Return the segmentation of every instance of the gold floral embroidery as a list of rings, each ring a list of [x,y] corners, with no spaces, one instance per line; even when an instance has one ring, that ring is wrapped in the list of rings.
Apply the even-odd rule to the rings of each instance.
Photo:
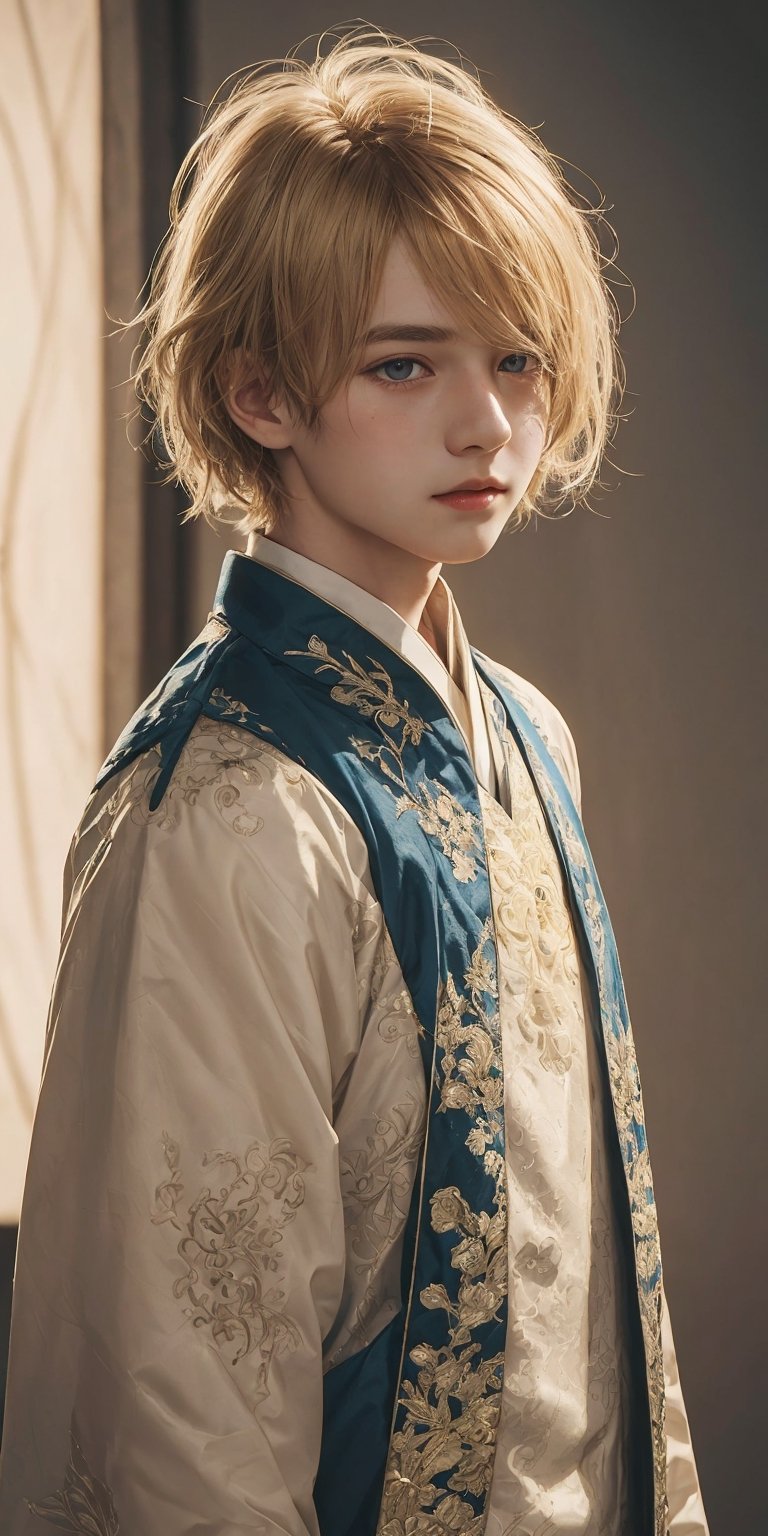
[[[268,724],[261,720],[257,712],[240,700],[234,698],[221,688],[216,686],[212,691],[205,706],[205,713],[216,720],[228,718],[260,738],[267,736],[273,740],[265,744],[279,748],[288,760],[293,760],[293,754],[286,744]],[[305,760],[298,752],[294,757],[297,763],[306,768]]]
[[[59,1529],[77,1536],[119,1536],[119,1524],[110,1489],[93,1475],[81,1448],[76,1418],[74,1412],[71,1417],[69,1435],[70,1452],[68,1465],[65,1471],[63,1488],[38,1502],[25,1501],[30,1512]]]
[[[395,951],[388,929],[384,924],[371,975],[369,1004],[372,1016],[375,1015],[377,1033],[382,1040],[393,1043],[400,1039],[404,1040],[409,1054],[417,1061],[420,1057],[419,1036],[424,1036],[424,1028],[414,1009],[412,999],[407,988],[403,985],[393,994],[388,990],[383,1005],[384,985],[386,979],[394,969],[401,977],[400,963]]]
[[[357,981],[358,1004],[361,1019],[370,993],[372,967],[375,969],[381,928],[381,909],[374,899],[352,898],[345,903],[345,913],[348,923]]]
[[[644,1340],[651,1424],[655,1493],[655,1536],[666,1536],[668,1508],[665,1386],[661,1334],[661,1302],[662,1262],[650,1159],[647,1147],[642,1096],[631,1025],[622,1021],[615,1000],[609,996],[606,977],[603,907],[592,882],[591,872],[582,855],[580,871],[586,887],[584,904],[598,958],[598,989],[612,1097],[631,1210],[641,1324]],[[537,768],[544,782],[548,783],[543,763],[537,754]],[[554,791],[549,784],[550,805],[555,803]]]
[[[307,650],[285,650],[285,655],[320,656],[323,662],[315,669],[315,674],[325,670],[337,671],[344,679],[343,683],[334,685],[330,696],[338,701],[353,706],[362,716],[374,718],[377,724],[390,728],[402,722],[404,739],[418,745],[424,732],[431,732],[431,726],[410,712],[408,701],[402,702],[396,698],[391,677],[382,664],[373,663],[373,671],[367,672],[346,650],[342,653],[349,663],[348,668],[331,658],[327,644],[314,635],[309,638]]]
[[[368,740],[351,737],[350,741],[361,759],[377,764],[382,774],[398,787],[399,794],[388,783],[387,788],[395,797],[398,817],[406,811],[414,811],[424,831],[438,841],[444,854],[451,860],[455,877],[460,882],[476,880],[478,862],[482,855],[482,840],[477,816],[465,809],[443,785],[427,776],[417,782],[415,790],[406,781],[403,758],[407,743],[418,745],[424,732],[430,732],[432,727],[411,711],[407,700],[401,702],[395,695],[392,680],[383,664],[373,662],[369,673],[344,650],[348,666],[333,659],[325,642],[313,634],[306,650],[286,650],[284,655],[321,656],[321,663],[314,671],[332,670],[339,673],[344,681],[331,687],[330,696],[337,701],[354,707],[358,713],[375,721],[386,741],[386,746],[375,746]],[[399,742],[391,733],[399,725],[403,726]]]
[[[589,1298],[589,1336],[598,1340],[594,1362],[595,1368],[590,1385],[591,1394],[602,1402],[606,1419],[611,1415],[619,1393],[619,1378],[616,1353],[611,1335],[605,1336],[601,1326],[611,1300],[611,1293],[604,1277],[611,1260],[611,1252],[615,1242],[612,1218],[594,1209],[591,1226],[591,1241],[593,1257]]]
[[[257,713],[241,701],[235,699],[218,686],[212,690],[207,703],[213,707],[217,718],[228,718],[239,725],[244,726],[259,733],[266,732],[277,740],[276,732],[270,726],[260,720]]]
[[[384,1095],[375,1112],[360,1117],[353,1106],[349,1120],[343,1111],[334,1121],[339,1135],[340,1178],[344,1207],[347,1259],[343,1304],[324,1346],[324,1369],[329,1369],[372,1341],[400,1307],[400,1239],[406,1224],[425,1129],[426,1089],[418,1036],[425,1033],[414,1009],[388,929],[380,911],[374,926],[376,941],[365,967],[366,994],[363,1012],[363,1041],[351,1073],[361,1069],[364,1080],[370,1071],[369,1060],[376,1062]],[[408,1091],[393,1103],[406,1076]],[[387,1059],[378,1046],[380,1040],[391,1048]]]
[[[524,695],[505,677],[503,683],[519,702],[557,766],[570,793],[569,772],[565,758],[559,745],[553,741],[543,726],[538,714],[534,712],[532,695],[526,691]],[[480,679],[480,687],[490,705],[498,726],[500,735],[503,742],[507,729],[506,715],[503,706],[495,694],[491,693],[484,681]]]
[[[665,1390],[661,1327],[662,1265],[652,1177],[646,1137],[641,1088],[630,1021],[622,1017],[617,997],[608,986],[604,908],[581,837],[562,807],[536,743],[526,736],[526,752],[552,821],[557,828],[579,892],[595,955],[599,1003],[614,1112],[625,1173],[633,1228],[638,1301],[644,1342],[651,1426],[655,1495],[655,1536],[666,1536],[668,1510]],[[499,721],[506,756],[511,752],[510,732],[505,720]],[[541,728],[530,714],[529,700],[518,700],[541,736]],[[517,697],[506,677],[498,681]]]
[[[174,674],[169,674],[140,706],[126,726],[112,750],[102,764],[97,777],[97,785],[107,781],[104,776],[122,766],[124,757],[143,738],[142,752],[153,746],[161,762],[167,747],[167,736],[158,734],[157,727],[168,728],[181,718],[189,708],[189,698],[186,690],[179,691],[174,685]],[[206,624],[193,642],[193,646],[199,650],[205,650],[231,633],[228,626],[210,613]]]
[[[529,1241],[518,1250],[515,1257],[515,1266],[521,1273],[525,1273],[538,1284],[544,1287],[550,1287],[557,1277],[562,1256],[562,1251],[555,1239],[550,1239],[540,1245]]]
[[[377,939],[380,927],[377,902],[373,907],[370,901],[364,901],[353,897],[347,904],[345,910],[350,926],[350,933],[353,951],[356,960],[364,948],[373,940]]]
[[[199,638],[201,642],[212,641],[224,638],[224,636],[231,633],[231,628],[223,619],[211,611],[207,617],[206,624]]]
[[[120,774],[100,813],[100,829],[105,840],[97,851],[100,859],[108,849],[111,828],[125,809],[136,824],[151,824],[172,832],[179,824],[181,805],[194,805],[203,791],[213,789],[213,803],[224,821],[240,836],[251,837],[261,830],[264,820],[249,808],[242,797],[242,786],[263,785],[276,764],[288,783],[300,784],[305,776],[305,770],[286,757],[280,748],[257,738],[248,730],[200,714],[185,742],[177,764],[162,801],[154,811],[148,810],[151,793],[162,766],[162,757],[157,745],[137,757],[124,774]]]
[[[168,1222],[182,1234],[176,1249],[185,1269],[173,1284],[173,1295],[187,1302],[183,1310],[195,1327],[209,1327],[214,1341],[232,1366],[254,1352],[261,1358],[251,1396],[253,1408],[269,1394],[269,1373],[273,1357],[294,1349],[300,1340],[298,1327],[283,1312],[285,1293],[280,1284],[280,1248],[284,1228],[295,1218],[306,1197],[302,1174],[309,1166],[283,1137],[273,1140],[267,1148],[254,1140],[242,1156],[218,1151],[203,1153],[202,1165],[219,1169],[218,1188],[204,1186],[183,1217],[178,1210],[183,1188],[179,1169],[179,1145],[163,1132],[162,1142],[169,1176],[157,1186],[151,1221],[157,1225]],[[227,1180],[227,1168],[234,1174]]]
[[[450,974],[439,990],[436,1036],[442,1055],[438,1069],[440,1097],[437,1113],[463,1110],[472,1123],[464,1142],[494,1181],[494,1211],[474,1211],[456,1186],[437,1189],[430,1198],[430,1223],[436,1233],[456,1232],[460,1240],[451,1248],[451,1265],[458,1275],[456,1287],[433,1283],[420,1290],[422,1306],[446,1313],[448,1340],[441,1348],[420,1342],[410,1349],[410,1359],[418,1368],[415,1382],[404,1378],[397,1405],[405,1411],[402,1425],[392,1436],[377,1536],[427,1536],[434,1532],[481,1533],[484,1522],[466,1496],[485,1497],[489,1489],[500,1413],[505,1351],[477,1360],[481,1346],[472,1331],[496,1319],[507,1294],[507,1225],[506,1170],[503,1152],[503,1083],[498,1012],[485,1003],[483,993],[497,996],[495,969],[484,951],[493,933],[490,918],[484,925],[464,978],[468,994],[462,998]],[[433,1481],[437,1475],[451,1472],[446,1489]]]
[[[509,1314],[504,1390],[504,1416],[513,1449],[497,1469],[492,1506],[495,1518],[503,1511],[510,1530],[545,1527],[554,1510],[547,1487],[553,1463],[575,1421],[566,1422],[561,1406],[563,1386],[583,1394],[584,1413],[589,1415],[590,1443],[579,1473],[586,1479],[616,1410],[618,1321],[613,1306],[618,1269],[611,1227],[600,1263],[589,1265],[589,1239],[594,1230],[596,1204],[603,1192],[597,1167],[600,1147],[590,1160],[591,1125],[565,1107],[551,1142],[546,1130],[553,1104],[584,1105],[589,1073],[576,935],[569,909],[567,889],[547,822],[523,754],[509,741],[504,806],[481,789],[481,804],[492,876],[492,891],[507,1030],[520,1031],[515,1071],[506,1097],[510,1236],[536,1205],[536,1232],[511,1250]],[[595,1532],[614,1530],[601,1484],[593,1495]],[[576,1261],[588,1268],[589,1319],[573,1285]],[[562,1220],[564,1211],[574,1216],[576,1199],[586,1227],[577,1242],[575,1222]],[[553,1165],[566,1150],[569,1159],[560,1181]],[[603,1305],[595,1316],[594,1286],[601,1285]],[[546,1084],[544,1077],[570,1079],[570,1087]],[[546,1338],[546,1367],[539,1353]],[[581,1329],[588,1324],[587,1350]],[[568,1262],[562,1269],[566,1235]],[[530,1089],[519,1087],[531,1075]],[[604,1413],[594,1404],[601,1397]]]
[[[535,792],[519,753],[509,754],[508,765],[511,799],[515,811],[514,828],[502,807],[490,794],[481,793],[487,848],[494,875],[493,885],[496,932],[505,957],[505,969],[514,993],[514,1012],[518,1029],[525,1040],[535,1045],[540,1065],[553,1076],[563,1077],[570,1071],[574,1060],[573,1032],[580,1012],[580,985],[576,946],[558,862]]]
[[[390,1112],[375,1117],[372,1131],[366,1136],[365,1147],[359,1147],[341,1162],[341,1184],[349,1234],[348,1247],[355,1260],[354,1268],[358,1274],[376,1270],[383,1250],[404,1224],[407,1217],[413,1180],[413,1171],[423,1139],[424,1104],[417,1098],[410,1094],[404,1101],[393,1106]]]

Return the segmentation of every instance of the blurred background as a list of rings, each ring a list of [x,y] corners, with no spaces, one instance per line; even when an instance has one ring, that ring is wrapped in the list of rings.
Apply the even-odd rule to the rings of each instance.
[[[210,98],[231,72],[296,47],[309,58],[323,29],[355,20],[456,46],[502,106],[538,130],[579,191],[604,204],[620,239],[622,349],[628,374],[623,421],[588,509],[508,535],[475,567],[444,567],[472,642],[539,685],[566,715],[580,754],[585,821],[619,943],[640,1062],[665,1258],[665,1281],[701,1482],[713,1536],[765,1529],[762,1475],[765,1357],[765,945],[766,604],[765,389],[765,88],[768,36],[765,10],[737,0],[724,7],[611,0],[409,0],[348,17],[323,3],[273,5],[247,0],[0,0],[0,191],[4,233],[0,254],[2,519],[0,697],[4,730],[0,834],[3,857],[0,982],[0,1402],[18,1218],[59,935],[62,873],[70,837],[102,760],[128,716],[206,620],[225,548],[245,541],[179,522],[187,501],[130,442],[124,416],[135,404],[127,380],[136,335],[115,337],[108,316],[131,318],[167,220],[170,183]]]

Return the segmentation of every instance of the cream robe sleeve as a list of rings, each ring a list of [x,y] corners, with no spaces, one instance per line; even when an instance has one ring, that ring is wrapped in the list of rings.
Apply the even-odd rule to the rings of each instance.
[[[710,1536],[702,1499],[688,1418],[680,1382],[676,1353],[664,1288],[662,1284],[662,1335],[666,1396],[667,1472],[669,1507],[668,1536]],[[551,702],[528,684],[541,727],[553,755],[566,780],[581,816],[581,785],[578,758],[572,734],[564,718]]]
[[[337,802],[311,775],[244,730],[200,718],[158,811],[148,816],[147,800],[158,759],[150,750],[93,796],[72,847],[66,882],[63,933],[20,1227],[0,1489],[0,1529],[8,1536],[64,1525],[66,1509],[89,1511],[88,1531],[129,1536],[317,1536],[312,1496],[322,1425],[322,1345],[337,1316],[345,1281],[345,1236],[334,1099],[358,1054],[366,988],[356,968],[355,921],[372,905],[365,842]]]

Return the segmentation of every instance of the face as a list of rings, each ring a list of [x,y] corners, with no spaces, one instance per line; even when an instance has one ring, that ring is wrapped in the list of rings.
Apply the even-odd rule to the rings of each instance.
[[[422,279],[404,244],[397,241],[390,250],[367,328],[390,327],[394,336],[368,344],[355,373],[323,407],[319,434],[309,432],[274,401],[266,412],[255,381],[232,392],[228,408],[240,426],[274,452],[290,501],[286,515],[270,536],[367,587],[396,607],[399,587],[408,592],[435,579],[441,564],[471,563],[489,553],[528,486],[542,454],[547,426],[547,395],[535,358],[522,353],[503,353],[461,328]],[[497,480],[506,488],[481,507],[457,506],[437,497],[467,480]],[[403,325],[446,329],[457,334],[450,340],[405,339]]]

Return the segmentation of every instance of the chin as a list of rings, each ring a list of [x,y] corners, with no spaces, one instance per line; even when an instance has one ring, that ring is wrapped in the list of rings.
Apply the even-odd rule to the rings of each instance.
[[[503,528],[493,529],[478,527],[473,530],[468,529],[463,537],[446,543],[443,551],[435,557],[442,563],[448,565],[469,563],[481,559],[492,550],[502,533]]]

